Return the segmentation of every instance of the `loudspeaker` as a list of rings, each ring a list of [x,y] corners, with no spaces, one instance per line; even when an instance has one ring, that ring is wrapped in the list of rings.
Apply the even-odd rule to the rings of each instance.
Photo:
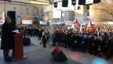
[[[62,7],[68,7],[68,0],[63,0],[62,3]]]
[[[26,46],[30,45],[31,43],[31,42],[30,38],[24,38],[23,40],[24,42],[22,43]]]
[[[72,0],[72,5],[76,5],[76,0]]]
[[[67,58],[61,50],[60,48],[56,47],[51,54],[53,57],[55,61],[59,62],[63,62],[67,60]]]
[[[57,8],[58,4],[57,2],[54,2],[54,7]]]
[[[12,24],[16,25],[16,16],[15,11],[8,11],[7,13],[7,17],[8,16],[11,18],[12,22]]]

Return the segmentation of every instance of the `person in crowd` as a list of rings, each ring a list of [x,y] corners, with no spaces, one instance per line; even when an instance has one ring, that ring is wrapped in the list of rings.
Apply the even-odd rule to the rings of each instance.
[[[91,44],[91,54],[96,56],[97,52],[98,44],[97,46],[98,43],[97,36],[94,36],[92,41]]]
[[[41,40],[42,35],[43,31],[43,29],[39,29],[38,40]]]
[[[101,37],[103,36],[99,37],[98,43],[98,47],[97,51],[98,53],[96,54],[100,57],[102,57],[104,49],[103,51],[103,45],[105,42],[103,37]]]
[[[64,35],[63,39],[64,37],[64,47],[67,48],[68,46],[68,33],[69,32],[65,31]]]
[[[56,30],[53,30],[53,42],[52,46],[56,46]]]
[[[46,28],[42,37],[43,48],[44,47],[45,48],[48,40],[49,38],[49,32]]]

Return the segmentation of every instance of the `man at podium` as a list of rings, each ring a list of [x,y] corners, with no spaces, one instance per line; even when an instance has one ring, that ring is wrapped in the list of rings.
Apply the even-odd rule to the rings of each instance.
[[[14,37],[12,36],[16,33],[12,32],[12,31],[16,29],[15,25],[13,24],[11,18],[10,17],[6,17],[5,20],[4,24],[2,25],[2,29],[1,42],[1,49],[3,50],[4,60],[9,62],[13,60],[12,59],[9,55],[9,50],[14,49]]]

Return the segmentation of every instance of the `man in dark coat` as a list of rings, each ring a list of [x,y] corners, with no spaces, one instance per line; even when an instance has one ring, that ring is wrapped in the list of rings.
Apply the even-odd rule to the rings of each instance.
[[[97,49],[98,53],[97,53],[99,57],[102,57],[103,52],[103,48],[105,41],[103,37],[100,37],[98,43],[98,51]]]
[[[47,29],[46,31],[45,29],[44,34],[42,37],[43,48],[45,48],[48,40],[49,38],[49,33]]]
[[[64,37],[64,47],[67,48],[68,46],[68,34],[69,33],[65,32]]]
[[[52,46],[56,46],[56,31],[54,29],[53,38],[53,42]]]
[[[94,35],[93,40],[91,43],[91,54],[96,55],[97,53],[98,47],[98,43],[97,36],[95,36]]]
[[[11,31],[15,30],[15,26],[11,23],[11,18],[10,17],[6,17],[5,22],[2,26],[2,30],[1,41],[1,49],[3,50],[4,58],[5,61],[12,61],[12,60],[9,55],[9,50],[13,49],[14,47],[14,42],[13,37],[14,33]]]

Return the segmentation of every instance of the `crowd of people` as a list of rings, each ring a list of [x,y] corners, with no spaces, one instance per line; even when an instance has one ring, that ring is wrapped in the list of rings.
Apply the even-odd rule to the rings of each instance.
[[[93,25],[96,31],[96,33],[93,32],[87,28],[87,25],[82,26],[84,27],[84,31],[82,32],[83,33],[79,32],[79,28],[76,25],[73,30],[73,28],[67,28],[70,26],[63,25],[59,25],[47,26],[43,25],[37,26],[37,25],[21,26],[17,26],[20,31],[24,30],[25,32],[25,38],[26,36],[29,37],[35,37],[37,36],[40,41],[41,39],[44,48],[46,47],[46,43],[50,40],[50,37],[52,37],[51,40],[52,40],[52,44],[50,45],[55,46],[62,46],[66,48],[68,48],[73,51],[80,51],[85,53],[89,53],[96,56],[103,57],[107,59],[110,59],[113,55],[113,30],[112,32],[113,28],[113,25],[108,25],[105,24],[101,25]],[[49,35],[52,34],[52,36]]]
[[[0,50],[1,49],[3,50],[4,60],[8,62],[14,61],[13,60],[13,59],[15,52],[14,41],[14,37],[12,37],[16,34],[18,34],[18,32],[12,32],[17,29],[21,32],[24,32],[25,33],[24,38],[31,37],[38,37],[38,41],[39,40],[42,42],[39,44],[43,44],[43,47],[46,48],[46,44],[52,42],[51,46],[61,46],[69,49],[73,51],[77,51],[91,54],[97,56],[102,57],[106,59],[109,59],[113,57],[113,50],[112,52],[113,48],[113,25],[103,24],[99,25],[95,24],[92,26],[94,27],[93,30],[95,29],[95,32],[90,29],[90,28],[86,26],[88,25],[83,25],[82,30],[82,32],[81,33],[80,27],[76,26],[76,25],[72,27],[71,26],[63,25],[65,24],[61,25],[17,25],[17,27],[14,23],[13,25],[11,18],[9,16],[5,18],[5,23],[2,25],[1,30],[1,46]],[[9,55],[9,51],[12,50],[12,56]]]

